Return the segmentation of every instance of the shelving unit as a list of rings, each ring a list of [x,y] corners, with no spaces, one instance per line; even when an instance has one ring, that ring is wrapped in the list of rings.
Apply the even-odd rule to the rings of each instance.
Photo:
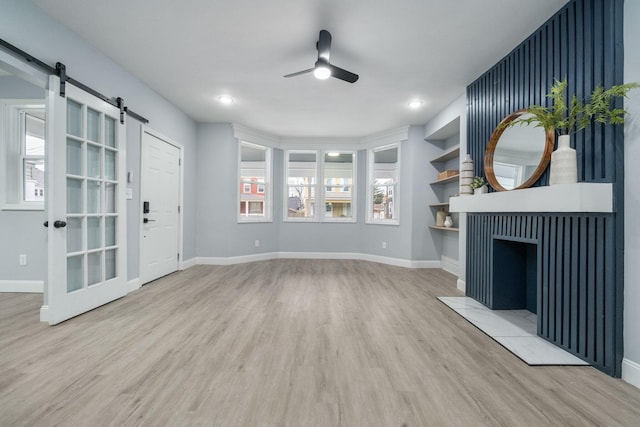
[[[458,267],[460,234],[459,229],[459,214],[450,211],[449,198],[459,195],[459,185],[460,177],[459,173],[442,179],[436,179],[428,184],[433,192],[429,204],[430,218],[428,222],[429,229],[433,231],[431,235],[442,265],[444,269],[452,273],[457,274]],[[428,160],[432,168],[434,178],[437,178],[438,174],[447,170],[460,170],[460,117],[458,117],[443,126],[425,135],[425,141],[436,148],[428,150],[434,155]],[[451,215],[453,222],[453,227],[436,226],[437,212],[444,209],[447,215]]]

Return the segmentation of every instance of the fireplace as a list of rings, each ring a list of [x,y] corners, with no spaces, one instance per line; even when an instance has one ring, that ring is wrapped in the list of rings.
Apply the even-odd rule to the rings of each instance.
[[[493,237],[493,285],[491,289],[492,295],[490,308],[497,310],[516,310],[525,309],[533,313],[537,313],[538,287],[538,263],[537,259],[538,245],[534,242],[519,241]]]

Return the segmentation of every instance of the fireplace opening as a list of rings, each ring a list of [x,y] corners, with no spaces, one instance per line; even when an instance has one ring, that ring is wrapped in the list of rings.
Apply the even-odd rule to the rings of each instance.
[[[493,243],[493,271],[492,304],[491,308],[495,310],[516,310],[525,309],[537,315],[537,244],[532,243],[494,238]]]

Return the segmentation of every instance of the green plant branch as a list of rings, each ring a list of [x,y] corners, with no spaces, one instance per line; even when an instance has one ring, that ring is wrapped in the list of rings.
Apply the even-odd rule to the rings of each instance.
[[[551,108],[538,105],[532,105],[527,108],[528,115],[523,115],[510,122],[500,124],[501,128],[508,128],[517,124],[524,125],[535,124],[536,127],[542,127],[546,129],[553,129],[560,134],[574,134],[595,123],[618,125],[624,123],[624,117],[628,112],[623,108],[613,108],[616,98],[626,97],[630,90],[640,87],[639,83],[630,83],[614,86],[605,90],[602,86],[598,85],[587,100],[581,100],[574,93],[568,105],[566,95],[567,79],[560,81],[556,80],[547,96],[551,101]]]

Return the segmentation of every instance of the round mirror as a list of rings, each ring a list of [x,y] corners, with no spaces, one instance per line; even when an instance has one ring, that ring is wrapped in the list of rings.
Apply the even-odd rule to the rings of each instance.
[[[511,127],[504,127],[509,123],[519,118],[525,118],[530,114],[525,110],[520,110],[509,115],[497,126],[492,135],[485,153],[484,164],[487,180],[492,187],[498,191],[527,188],[534,184],[544,172],[549,163],[554,145],[554,129],[546,130],[533,124],[516,124]]]

